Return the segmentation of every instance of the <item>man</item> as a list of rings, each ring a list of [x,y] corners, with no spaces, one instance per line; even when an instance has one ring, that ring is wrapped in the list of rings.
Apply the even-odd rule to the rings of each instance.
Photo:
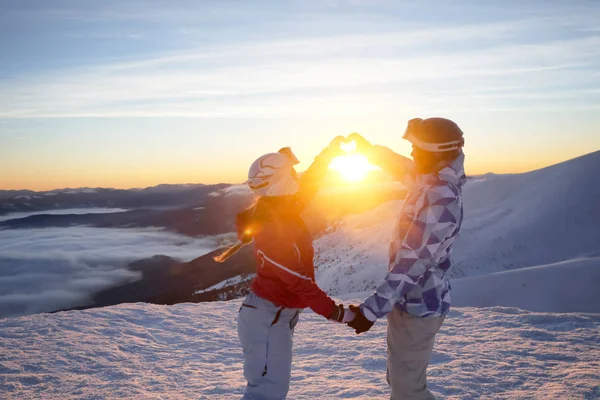
[[[395,226],[390,245],[389,256],[389,272],[373,294],[358,307],[349,306],[356,316],[349,324],[358,333],[367,332],[377,319],[387,315],[388,320],[387,341],[388,346],[387,379],[391,387],[391,399],[430,399],[434,397],[427,388],[426,371],[433,348],[435,336],[439,330],[450,307],[450,284],[446,274],[451,265],[450,258],[451,248],[459,232],[463,216],[461,189],[467,180],[464,173],[463,133],[454,122],[443,118],[411,119],[403,137],[412,143],[414,162],[382,146],[373,146],[358,134],[351,135],[348,139],[356,142],[358,150],[366,155],[371,163],[379,166],[401,180],[408,187],[408,193]]]

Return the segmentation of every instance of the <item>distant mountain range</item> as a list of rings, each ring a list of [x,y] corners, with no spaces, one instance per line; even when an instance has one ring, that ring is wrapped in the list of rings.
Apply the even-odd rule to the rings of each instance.
[[[190,236],[211,235],[235,231],[235,215],[251,203],[254,197],[246,185],[219,184],[215,185],[160,185],[152,188],[123,190],[86,188],[57,190],[49,192],[36,192],[0,199],[0,215],[5,214],[4,222],[0,218],[0,229],[20,229],[83,226],[114,228],[160,227]],[[325,188],[319,192],[312,207],[305,217],[312,231],[318,232],[325,228],[326,221],[337,219],[344,215],[363,212],[387,201],[404,197],[405,187],[396,183],[382,183]],[[121,208],[129,211],[99,213],[86,213],[81,211],[99,207]],[[77,213],[54,213],[55,210],[76,209]],[[14,213],[31,213],[35,215],[20,215]]]
[[[237,187],[228,184],[206,185],[164,185],[143,189],[116,190],[112,189],[69,189],[46,192],[30,192],[0,199],[0,215],[17,212],[40,212],[36,215],[0,221],[0,228],[15,229],[61,227],[80,225],[99,227],[162,227],[172,231],[192,236],[218,234],[234,230],[234,215],[242,209],[250,200],[250,193],[242,190],[229,190]],[[99,208],[97,207],[123,208],[131,211],[96,214],[45,214],[43,211],[78,208]]]
[[[132,209],[136,208],[157,207],[170,208],[196,204],[204,199],[209,194],[232,185],[227,184],[218,184],[214,185],[194,184],[168,185],[165,184],[142,189],[79,188],[75,189],[60,189],[38,192],[27,190],[0,190],[0,215],[16,212],[29,212],[73,208],[92,208],[103,207]]]

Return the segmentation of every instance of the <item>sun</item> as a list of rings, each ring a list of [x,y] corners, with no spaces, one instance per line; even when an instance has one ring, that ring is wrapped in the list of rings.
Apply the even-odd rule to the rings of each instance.
[[[329,168],[338,172],[343,180],[350,182],[358,182],[364,180],[370,171],[378,169],[378,168],[370,164],[365,156],[360,154],[349,154],[351,155],[338,156],[331,161]]]

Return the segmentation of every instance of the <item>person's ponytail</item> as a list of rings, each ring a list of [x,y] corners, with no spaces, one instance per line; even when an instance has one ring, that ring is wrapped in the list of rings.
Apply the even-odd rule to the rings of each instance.
[[[236,215],[236,224],[238,241],[234,245],[229,247],[222,253],[213,257],[214,261],[221,263],[223,262],[236,253],[245,245],[251,243],[255,235],[256,231],[253,225],[257,205],[256,204]]]
[[[237,252],[244,244],[244,243],[238,241],[236,244],[228,248],[222,253],[218,255],[213,257],[214,261],[221,263],[228,259],[231,256]]]

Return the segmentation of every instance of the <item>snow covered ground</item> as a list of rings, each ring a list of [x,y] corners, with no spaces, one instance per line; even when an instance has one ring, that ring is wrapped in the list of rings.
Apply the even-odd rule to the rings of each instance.
[[[68,399],[80,398],[207,399],[231,399],[240,397],[245,383],[242,374],[242,356],[236,333],[236,316],[241,301],[165,306],[133,304],[90,310],[0,319],[0,397],[8,399],[55,398]],[[560,399],[600,399],[600,314],[543,314],[497,307],[485,309],[454,308],[438,336],[429,372],[429,383],[434,393],[444,399],[513,398]],[[345,326],[332,323],[311,312],[304,312],[296,329],[293,372],[290,399],[386,399],[390,394],[385,381],[385,321],[380,321],[367,334],[357,335]]]

